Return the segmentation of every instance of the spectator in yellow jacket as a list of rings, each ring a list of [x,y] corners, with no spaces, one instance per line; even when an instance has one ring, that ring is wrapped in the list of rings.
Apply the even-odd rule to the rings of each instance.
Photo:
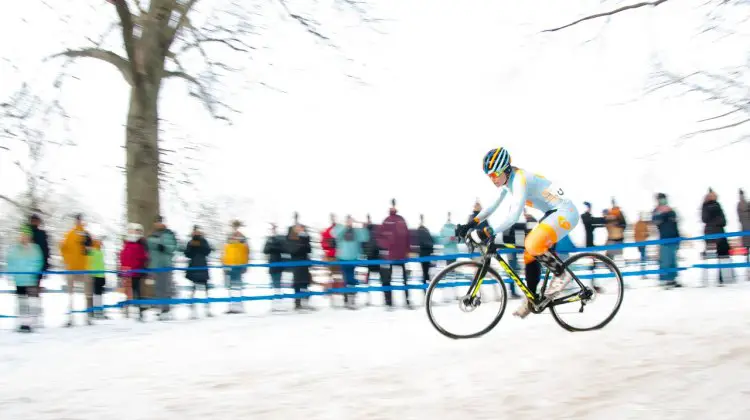
[[[87,308],[93,307],[93,285],[89,276],[84,273],[78,273],[75,271],[84,271],[88,269],[88,250],[92,245],[92,241],[91,237],[85,229],[82,213],[75,216],[75,225],[66,235],[60,246],[61,255],[62,255],[66,270],[74,272],[67,275],[67,284],[69,299],[69,303],[68,307],[70,315],[66,326],[73,326],[73,319],[72,315],[74,296],[74,292],[76,284],[83,284],[86,298]],[[91,313],[88,313],[87,322],[91,325]]]
[[[239,230],[242,224],[238,219],[232,222],[232,231],[224,247],[222,259],[222,263],[225,267],[225,272],[228,279],[227,285],[230,297],[233,295],[233,291],[237,290],[242,297],[242,276],[246,272],[250,251],[247,239],[243,233]],[[244,309],[241,301],[231,302],[227,313],[243,313]]]

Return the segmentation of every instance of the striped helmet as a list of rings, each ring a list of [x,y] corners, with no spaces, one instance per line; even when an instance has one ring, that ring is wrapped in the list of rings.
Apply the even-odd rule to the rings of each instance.
[[[486,154],[483,163],[483,169],[485,174],[496,173],[501,173],[510,169],[511,161],[510,153],[504,148],[501,147],[492,149]]]

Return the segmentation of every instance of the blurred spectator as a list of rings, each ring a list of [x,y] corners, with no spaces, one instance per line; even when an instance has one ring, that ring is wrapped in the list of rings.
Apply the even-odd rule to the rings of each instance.
[[[91,271],[91,281],[93,285],[93,296],[92,307],[87,307],[92,317],[96,319],[109,319],[105,316],[102,307],[103,303],[103,296],[106,283],[104,254],[102,248],[102,240],[92,238],[92,245],[88,251],[88,266],[87,270]]]
[[[64,261],[66,270],[71,271],[86,271],[88,267],[87,252],[87,247],[91,245],[91,238],[84,226],[83,215],[79,214],[74,217],[74,227],[68,232],[60,246],[61,253]],[[68,311],[70,313],[66,326],[73,326],[74,293],[76,284],[83,284],[86,298],[86,304],[87,308],[92,306],[93,301],[92,290],[92,284],[87,274],[73,273],[67,275],[67,285],[69,298]],[[86,317],[87,323],[91,324],[91,315],[89,312]]]
[[[366,226],[368,231],[369,238],[363,247],[363,251],[367,260],[370,261],[376,261],[381,259],[380,254],[381,250],[378,245],[377,240],[377,234],[378,226],[373,224],[371,218],[370,214],[367,214],[367,222]],[[378,273],[379,277],[381,274],[381,268],[380,264],[368,264],[364,283],[369,285],[372,272],[373,273]],[[369,292],[367,292],[367,305],[370,305],[371,301]]]
[[[456,226],[451,219],[452,214],[448,211],[446,222],[443,226],[438,237],[438,242],[443,248],[443,256],[450,256],[457,255],[459,251],[458,245],[459,241],[455,235]],[[454,293],[454,298],[459,298],[456,294],[455,288],[444,288],[443,293],[445,296],[444,300],[447,302],[451,300],[447,295],[449,289],[452,289]],[[457,261],[454,257],[443,261],[444,266],[447,266]],[[448,274],[450,282],[455,280],[455,273],[452,272]]]
[[[129,293],[128,298],[138,301],[144,299],[144,283],[148,275],[140,270],[146,270],[149,264],[148,247],[146,240],[143,238],[144,232],[143,226],[137,223],[129,223],[127,229],[127,233],[120,256],[120,267],[122,283],[127,295]],[[143,314],[145,310],[141,304],[135,304],[138,311],[138,320],[143,322]],[[129,318],[129,313],[130,305],[124,307],[125,318]]]
[[[704,199],[702,206],[702,219],[705,224],[704,234],[707,235],[721,234],[725,233],[724,228],[726,225],[726,219],[723,210],[717,200],[717,195],[710,187],[708,192]],[[714,252],[720,261],[730,259],[730,247],[727,238],[708,239],[706,241],[706,256]],[[726,276],[733,280],[733,274],[731,269],[725,269],[719,268],[719,285],[724,284]]]
[[[41,271],[44,264],[44,258],[40,247],[32,241],[33,230],[28,226],[21,226],[18,243],[14,244],[9,250],[7,258],[7,271],[12,272],[26,272],[35,274],[13,274],[13,280],[16,285],[19,324],[18,331],[23,332],[30,332],[37,312],[35,308],[39,305],[37,281],[37,272]]]
[[[304,226],[297,221],[289,230],[286,243],[287,248],[287,252],[290,256],[291,261],[304,262],[311,260],[309,256],[312,251],[310,242],[310,238]],[[295,294],[306,293],[311,281],[311,275],[308,264],[300,266],[296,266],[292,268],[293,276],[293,285]],[[302,298],[299,297],[295,298],[295,310],[300,310],[305,309],[310,310],[314,309],[309,304],[309,296]]]
[[[660,239],[671,239],[680,237],[677,220],[677,216],[674,210],[668,205],[667,196],[663,193],[658,193],[656,197],[657,201],[657,205],[653,212],[652,218],[654,225],[658,228]],[[666,287],[682,287],[676,280],[678,274],[677,267],[677,252],[679,248],[679,243],[660,244],[659,257],[659,267],[660,271],[668,271],[660,273],[660,279]]]
[[[581,215],[581,219],[584,225],[585,233],[585,247],[588,248],[594,247],[594,229],[605,226],[606,222],[605,218],[599,217],[593,217],[591,210],[591,203],[587,202],[583,202],[586,208],[585,212]]]
[[[618,245],[624,243],[624,232],[627,225],[624,213],[616,203],[615,199],[612,197],[612,207],[605,213],[606,227],[608,235],[607,245]],[[623,254],[623,248],[618,248],[616,249],[611,249],[606,252],[609,257],[613,259]]]
[[[351,216],[347,216],[346,222],[346,226],[336,225],[333,230],[332,234],[336,241],[336,254],[339,261],[348,262],[359,260],[363,252],[363,246],[369,239],[369,232],[366,228],[360,227],[354,227],[354,221]],[[355,273],[356,265],[346,264],[341,266],[341,269],[347,288],[354,288],[357,284]],[[344,293],[345,306],[350,309],[356,309],[355,293]]]
[[[450,211],[447,215],[447,219],[440,232],[439,237],[439,243],[443,248],[443,255],[455,255],[459,253],[458,246],[459,242],[455,235],[456,225],[451,220],[451,215]],[[455,258],[446,261],[446,265],[452,264],[455,260]]]
[[[264,247],[264,254],[268,256],[268,263],[279,263],[283,261],[283,255],[285,252],[285,238],[277,233],[277,227],[275,224],[271,224],[271,231]],[[274,293],[278,295],[282,294],[282,286],[281,284],[284,267],[269,267],[269,272],[271,279],[271,284],[274,290]],[[277,311],[278,309],[277,304],[279,301],[275,299],[272,302],[272,311]]]
[[[738,216],[740,223],[742,232],[746,232],[750,231],[750,207],[747,202],[745,196],[744,192],[741,188],[739,191],[739,201],[737,207]],[[742,244],[746,251],[747,262],[750,263],[750,235],[742,236]],[[748,280],[750,280],[750,276],[748,276]]]
[[[333,232],[337,224],[335,215],[330,213],[330,225],[321,234],[320,240],[321,242],[321,246],[324,252],[324,261],[331,262],[336,261],[336,257],[337,247],[336,238]],[[341,272],[341,267],[336,265],[328,265],[327,267],[330,275],[331,283],[331,287],[336,288],[343,287],[343,280],[338,280],[342,273]]]
[[[208,268],[208,257],[213,251],[210,245],[198,226],[194,226],[190,241],[188,242],[184,251],[184,255],[189,259],[188,268],[185,277],[192,282],[191,294],[191,298],[195,298],[197,287],[200,286],[204,291],[207,299],[209,296],[209,284],[210,276]],[[191,306],[191,319],[197,319],[197,313],[194,302]],[[205,313],[209,317],[213,316],[210,310],[210,305],[206,303]]]
[[[163,216],[157,216],[154,225],[154,230],[148,238],[147,241],[149,257],[149,268],[156,270],[152,274],[155,284],[154,294],[156,299],[170,299],[173,295],[173,258],[177,248],[177,242],[174,232],[167,228],[165,224]],[[167,320],[170,316],[170,304],[162,304],[159,316],[159,320]]]
[[[387,252],[387,259],[391,261],[405,260],[408,256],[410,245],[409,230],[405,220],[397,212],[395,199],[392,199],[388,217],[383,222],[378,232],[378,245]],[[392,263],[386,268],[381,270],[381,282],[384,287],[390,288],[394,271],[394,267],[400,267],[402,271],[404,286],[408,286],[408,279],[409,275],[404,262]],[[389,308],[393,308],[392,291],[389,289],[384,291],[384,295],[386,304]],[[408,288],[404,288],[406,307],[412,308],[409,298],[409,293]]]
[[[37,214],[32,214],[28,220],[32,230],[32,241],[38,246],[39,246],[43,255],[43,259],[44,263],[41,271],[43,271],[37,275],[37,290],[39,293],[39,305],[34,309],[39,312],[34,315],[34,319],[38,322],[37,326],[44,325],[41,321],[43,314],[43,307],[41,295],[42,290],[41,281],[46,276],[43,272],[48,271],[50,267],[50,258],[51,254],[49,244],[49,239],[46,231],[41,228],[42,222],[41,217]]]
[[[242,223],[238,220],[232,221],[232,232],[229,236],[225,245],[222,261],[225,268],[225,273],[228,280],[226,286],[231,299],[237,291],[241,299],[243,293],[243,284],[242,279],[243,275],[247,270],[247,265],[249,261],[250,248],[246,237],[240,230]],[[231,301],[226,314],[236,314],[244,312],[244,308],[243,301]]]
[[[644,242],[648,240],[650,235],[649,221],[647,219],[647,213],[642,212],[639,218],[634,227],[634,239],[636,243]],[[647,252],[646,246],[637,246],[641,256],[640,261],[643,264],[645,264],[647,260]]]
[[[420,225],[417,230],[417,235],[418,253],[419,257],[429,257],[433,255],[434,251],[434,239],[428,228],[424,224],[424,215],[420,214]],[[426,285],[430,282],[430,269],[433,264],[431,261],[422,261],[420,263],[423,275],[423,284]],[[426,289],[423,290],[426,294]]]

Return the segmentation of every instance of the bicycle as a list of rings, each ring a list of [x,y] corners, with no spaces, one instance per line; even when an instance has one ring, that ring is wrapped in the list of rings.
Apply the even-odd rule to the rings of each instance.
[[[624,288],[623,276],[616,264],[609,258],[602,254],[587,252],[574,255],[564,261],[552,250],[544,257],[552,258],[570,274],[572,279],[567,288],[552,300],[544,296],[552,272],[548,268],[541,286],[541,291],[538,296],[529,289],[500,254],[507,250],[511,252],[523,251],[523,247],[507,244],[495,244],[491,237],[486,243],[477,245],[481,252],[481,259],[458,261],[446,267],[431,281],[426,293],[425,304],[428,318],[433,326],[442,334],[453,339],[463,339],[479,337],[491,331],[503,317],[507,302],[507,294],[505,282],[491,264],[493,257],[504,271],[529,300],[532,313],[539,314],[548,308],[556,322],[563,328],[571,332],[596,330],[604,327],[615,317],[622,303]],[[438,288],[455,287],[461,284],[440,284],[443,280],[448,279],[450,274],[458,274],[460,268],[473,267],[478,268],[471,281],[467,292],[458,298],[459,309],[466,314],[478,309],[483,301],[480,289],[483,284],[500,284],[492,290],[498,290],[502,293],[498,300],[502,305],[488,326],[477,332],[468,334],[457,334],[449,331],[438,323],[435,318],[435,310],[438,305],[432,303],[432,298]],[[617,289],[617,298],[613,310],[600,322],[593,326],[583,328],[574,326],[562,318],[563,313],[558,308],[566,304],[580,303],[579,313],[583,313],[587,306],[599,298],[603,290],[598,287],[584,285],[580,278],[598,279],[603,277],[614,277],[614,284]],[[583,258],[592,258],[600,263],[596,267],[609,269],[610,274],[577,275],[571,267]],[[475,245],[468,237],[466,243],[470,253],[474,253]],[[498,280],[484,281],[488,273]],[[572,287],[577,288],[571,293],[565,293]],[[589,265],[577,264],[577,267]]]

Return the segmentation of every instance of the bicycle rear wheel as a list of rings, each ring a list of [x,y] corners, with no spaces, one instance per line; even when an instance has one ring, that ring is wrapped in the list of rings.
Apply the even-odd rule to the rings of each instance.
[[[553,317],[560,326],[571,332],[596,330],[604,327],[615,317],[621,306],[625,287],[622,275],[617,266],[611,259],[601,254],[593,253],[580,253],[564,261],[564,267],[574,278],[560,295],[549,307]]]
[[[431,281],[426,293],[425,306],[430,323],[442,334],[453,339],[462,339],[475,338],[485,334],[494,328],[503,316],[507,302],[507,294],[503,280],[495,270],[489,267],[477,295],[478,301],[472,301],[467,294],[471,286],[473,278],[482,267],[482,263],[474,261],[460,261],[450,265],[444,269]],[[468,332],[460,331],[466,327],[472,331]]]

